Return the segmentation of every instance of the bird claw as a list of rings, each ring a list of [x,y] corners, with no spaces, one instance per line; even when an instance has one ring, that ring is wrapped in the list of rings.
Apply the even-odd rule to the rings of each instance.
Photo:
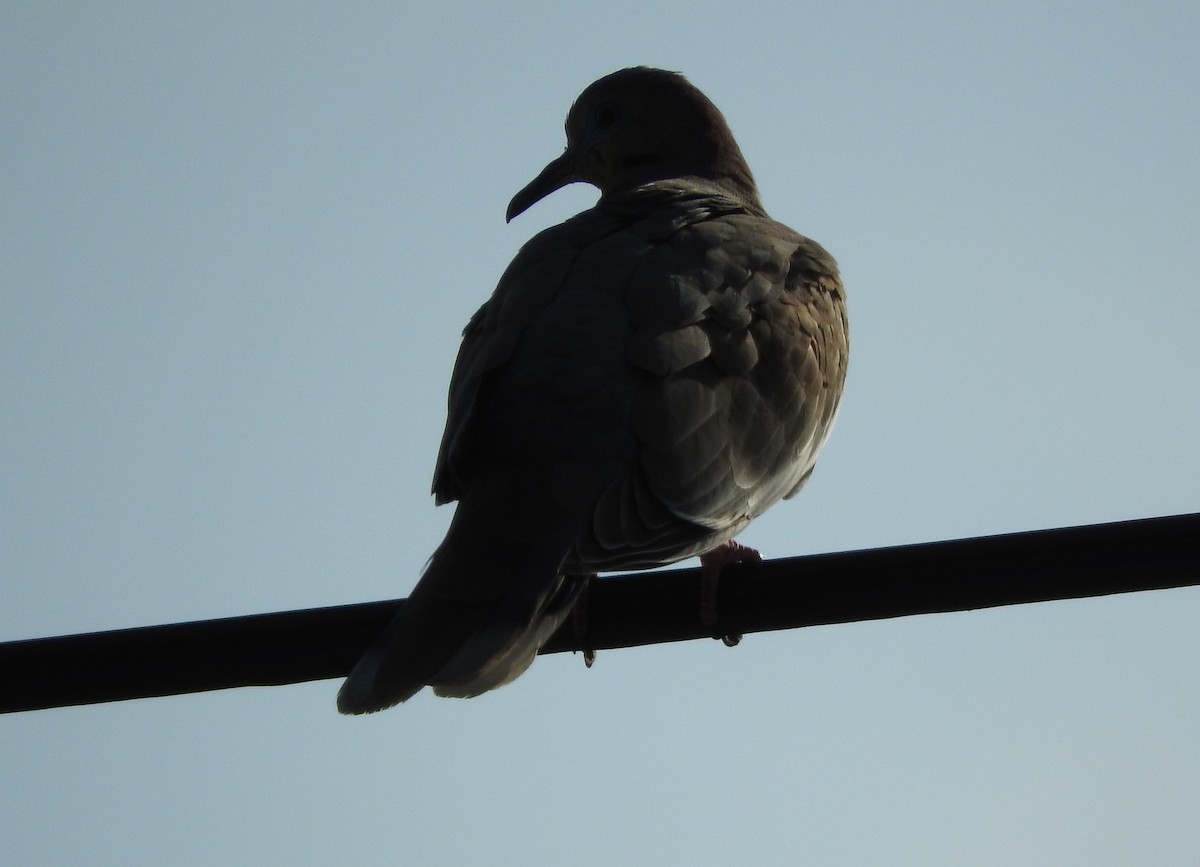
[[[572,626],[576,639],[582,651],[585,667],[591,669],[597,657],[597,651],[588,645],[589,617],[588,605],[592,583],[595,579],[595,575],[588,575],[571,612]]]
[[[717,599],[721,571],[728,564],[746,562],[761,562],[762,556],[757,550],[741,544],[733,540],[729,540],[700,556],[701,566],[701,619],[706,628],[712,630],[713,638],[720,638],[727,647],[736,646],[742,640],[742,635],[737,633],[727,633],[720,629]]]

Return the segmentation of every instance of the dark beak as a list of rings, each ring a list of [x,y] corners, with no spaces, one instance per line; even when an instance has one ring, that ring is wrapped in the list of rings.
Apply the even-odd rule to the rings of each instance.
[[[575,154],[568,148],[562,155],[550,163],[527,185],[514,196],[509,205],[506,214],[506,222],[510,221],[549,194],[571,183],[583,180],[577,173]]]

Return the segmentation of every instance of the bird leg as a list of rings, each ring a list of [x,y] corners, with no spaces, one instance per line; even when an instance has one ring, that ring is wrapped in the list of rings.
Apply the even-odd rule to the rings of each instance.
[[[584,585],[575,603],[571,614],[573,631],[576,639],[582,650],[585,667],[591,668],[596,659],[597,651],[589,645],[589,601],[592,584],[596,577],[594,574],[584,576]]]
[[[741,544],[734,540],[728,540],[700,556],[701,566],[701,619],[705,627],[712,630],[714,638],[719,637],[726,646],[732,647],[738,644],[742,638],[741,634],[732,633],[726,634],[719,627],[719,618],[717,600],[721,572],[724,566],[732,563],[751,562],[760,562],[763,558],[757,550]]]

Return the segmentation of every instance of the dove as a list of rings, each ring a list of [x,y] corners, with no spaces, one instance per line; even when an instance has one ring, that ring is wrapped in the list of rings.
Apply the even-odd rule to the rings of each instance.
[[[439,696],[472,697],[509,683],[529,667],[538,650],[567,618],[586,583],[600,572],[657,567],[699,554],[706,569],[758,556],[733,538],[771,505],[794,495],[807,481],[837,414],[848,364],[848,326],[844,292],[836,262],[820,245],[767,217],[749,167],[718,108],[681,74],[642,66],[615,71],[585,88],[565,120],[567,148],[510,201],[508,221],[564,185],[583,181],[600,189],[596,206],[536,235],[520,249],[491,296],[467,323],[449,387],[447,419],[433,478],[436,504],[457,503],[450,525],[403,608],[354,667],[338,694],[342,713],[374,712],[403,702],[428,685]]]

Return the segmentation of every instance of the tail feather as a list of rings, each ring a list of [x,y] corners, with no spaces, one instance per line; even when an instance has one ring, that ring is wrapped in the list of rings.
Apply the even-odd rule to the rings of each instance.
[[[431,682],[437,673],[470,635],[472,623],[483,618],[482,612],[471,612],[476,606],[460,607],[424,604],[414,595],[354,667],[339,691],[337,701],[339,712],[346,714],[369,713],[385,709],[406,701]]]
[[[385,696],[380,696],[376,685],[379,680],[379,670],[384,658],[384,653],[380,647],[373,647],[358,662],[338,692],[337,705],[339,712],[346,714],[363,714],[385,709],[407,700],[423,687],[424,683],[408,680],[402,686],[398,685]]]
[[[437,674],[431,682],[436,695],[444,697],[470,698],[508,684],[518,677],[531,665],[540,649],[557,630],[570,613],[586,579],[576,576],[565,576],[554,596],[541,606],[532,622],[521,627],[512,622],[500,621],[478,630]]]
[[[402,610],[350,672],[337,697],[341,713],[358,714],[382,710],[409,699],[426,685],[434,685],[442,695],[473,696],[505,684],[528,668],[539,649],[566,617],[582,584],[578,578],[559,574],[567,547],[543,540],[532,546],[506,538],[467,532],[453,526]]]

